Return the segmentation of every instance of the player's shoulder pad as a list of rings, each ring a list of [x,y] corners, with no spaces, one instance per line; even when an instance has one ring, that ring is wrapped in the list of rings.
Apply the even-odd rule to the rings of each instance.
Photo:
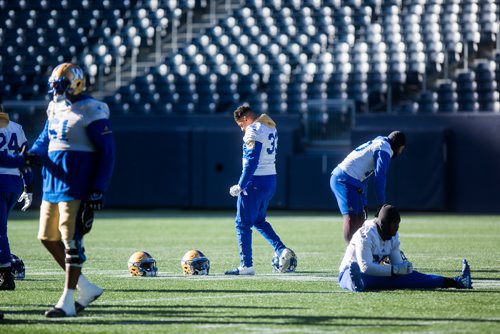
[[[82,100],[78,102],[78,107],[81,111],[82,115],[84,118],[86,123],[89,124],[96,120],[103,119],[109,119],[110,113],[109,108],[107,104],[93,98],[87,98],[89,99]]]
[[[259,133],[261,132],[260,129],[260,125],[257,123],[252,123],[246,128],[243,140],[246,143],[250,141],[254,141],[258,140]]]
[[[12,130],[17,131],[22,131],[22,125],[18,123],[11,120],[10,119],[8,125]]]
[[[392,155],[393,152],[392,151],[390,144],[386,139],[385,141],[385,137],[379,136],[373,140],[372,145],[373,152],[381,150],[382,151],[384,151]]]
[[[377,225],[376,224],[375,219],[373,219],[365,221],[361,228],[359,229],[362,241],[363,240],[368,240],[374,237],[374,236],[378,235]]]

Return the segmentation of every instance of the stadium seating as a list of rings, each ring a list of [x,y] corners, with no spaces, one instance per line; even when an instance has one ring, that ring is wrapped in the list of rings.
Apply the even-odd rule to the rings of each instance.
[[[188,114],[197,113],[206,114],[227,113],[240,103],[250,103],[256,110],[284,114],[306,113],[308,100],[354,100],[357,112],[385,111],[389,102],[396,105],[395,111],[415,113],[499,111],[499,56],[494,50],[498,35],[498,4],[493,0],[417,0],[297,0],[289,1],[253,0],[240,3],[240,7],[196,34],[190,44],[182,45],[177,51],[115,91],[109,91],[106,100],[117,113]],[[113,0],[72,2],[66,0],[17,2],[0,0],[0,64],[2,68],[0,92],[7,99],[24,100],[45,98],[46,79],[55,62],[74,61],[83,64],[89,74],[89,83],[94,84],[106,77],[112,77],[117,63],[126,65],[138,50],[151,50],[157,28],[166,28],[170,20],[186,9],[200,9],[207,6],[207,1],[117,1]]]
[[[202,5],[199,1],[146,1],[136,0],[126,1],[106,0],[102,1],[86,0],[81,2],[64,0],[14,1],[1,0],[0,5],[0,64],[2,71],[0,78],[0,93],[5,99],[24,100],[46,98],[47,78],[54,66],[61,62],[68,61],[79,63],[85,68],[91,84],[95,84],[99,77],[114,75],[112,67],[118,62],[124,63],[124,57],[130,57],[134,49],[148,47],[152,45],[156,27],[160,26],[164,28],[177,10]]]

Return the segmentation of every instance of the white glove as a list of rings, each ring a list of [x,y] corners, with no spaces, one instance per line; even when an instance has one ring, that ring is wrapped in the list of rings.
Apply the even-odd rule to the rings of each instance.
[[[25,211],[31,206],[33,198],[33,194],[28,192],[24,191],[21,195],[18,200],[18,202],[23,202],[24,200],[24,204],[22,208],[20,209],[23,211]]]
[[[395,275],[404,275],[411,274],[413,271],[413,267],[412,263],[408,261],[404,261],[404,262],[392,265],[392,274]]]
[[[231,185],[229,192],[231,196],[236,197],[241,193],[243,193],[243,195],[247,195],[246,191],[243,188],[242,190],[239,184],[237,184],[232,186]]]

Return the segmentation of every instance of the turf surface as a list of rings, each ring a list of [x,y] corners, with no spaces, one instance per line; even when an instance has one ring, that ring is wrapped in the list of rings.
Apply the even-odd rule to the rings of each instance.
[[[56,302],[62,290],[64,275],[36,238],[37,230],[37,213],[14,213],[9,225],[9,234],[12,251],[22,259],[26,266],[26,279],[16,281],[16,291],[0,291],[0,310],[5,311],[5,318],[0,324],[0,333],[130,333],[137,332],[160,333],[330,333],[335,332],[392,333],[500,333],[500,216],[425,215],[404,213],[400,229],[402,248],[417,270],[451,277],[459,273],[462,257],[467,258],[471,266],[474,290],[398,291],[352,293],[341,290],[337,283],[338,268],[345,246],[342,240],[341,218],[334,213],[271,212],[269,219],[287,246],[295,250],[299,259],[297,272],[290,274],[273,274],[271,266],[272,249],[258,233],[254,233],[254,262],[257,275],[253,277],[228,277],[221,274],[227,269],[238,266],[238,254],[232,212],[108,211],[99,213],[93,229],[85,240],[88,259],[83,270],[88,278],[105,289],[103,296],[95,302],[78,318],[48,319],[40,314]],[[155,278],[129,277],[127,269],[127,258],[136,250],[147,250],[158,262],[159,276]],[[201,250],[211,259],[211,275],[204,277],[183,277],[180,265],[182,254],[193,248]]]

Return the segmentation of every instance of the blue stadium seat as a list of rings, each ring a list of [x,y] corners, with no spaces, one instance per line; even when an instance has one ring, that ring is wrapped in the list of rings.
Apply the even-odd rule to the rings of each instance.
[[[438,110],[439,106],[437,101],[438,99],[438,95],[436,92],[432,91],[423,91],[420,95],[418,103],[418,112],[422,114],[429,113],[434,113],[438,112]]]
[[[477,93],[478,97],[477,101],[479,104],[479,111],[490,112],[500,112],[499,105],[500,98],[499,100],[498,84],[495,78],[495,68],[496,66],[494,61],[483,60],[483,61],[478,62],[474,68],[477,86]]]
[[[437,97],[438,107],[438,112],[458,112],[457,94],[456,89],[456,83],[453,81],[448,79],[444,79],[437,82],[437,91],[438,99]]]

